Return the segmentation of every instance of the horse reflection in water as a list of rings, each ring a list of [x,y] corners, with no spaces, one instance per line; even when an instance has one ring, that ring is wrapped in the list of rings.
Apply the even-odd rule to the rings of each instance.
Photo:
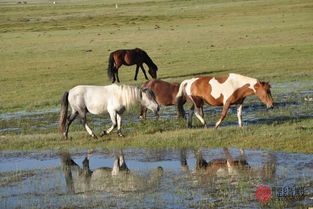
[[[134,192],[141,191],[154,190],[159,187],[161,177],[163,173],[163,167],[158,167],[150,172],[147,176],[137,174],[129,169],[125,161],[124,155],[122,151],[118,152],[120,153],[115,154],[115,159],[112,167],[104,167],[98,168],[92,171],[89,166],[90,155],[86,156],[82,163],[83,167],[81,168],[77,163],[72,160],[71,156],[67,153],[63,153],[61,157],[62,168],[65,175],[65,179],[67,187],[69,193],[82,193],[92,191],[101,191],[113,193],[126,192]],[[74,172],[78,175],[73,177]]]
[[[251,177],[260,179],[266,181],[270,179],[274,176],[276,168],[276,161],[275,156],[269,154],[269,159],[264,165],[259,168],[253,168],[248,164],[247,158],[243,149],[240,149],[240,154],[239,159],[235,160],[234,159],[228,149],[229,148],[223,148],[225,158],[219,159],[215,159],[209,162],[204,159],[201,149],[196,150],[194,153],[196,160],[195,170],[191,173],[188,166],[186,155],[187,155],[186,150],[181,150],[181,158],[180,158],[182,170],[186,173],[196,176],[200,182],[211,180],[215,180],[220,177],[230,177],[234,179],[241,177]]]

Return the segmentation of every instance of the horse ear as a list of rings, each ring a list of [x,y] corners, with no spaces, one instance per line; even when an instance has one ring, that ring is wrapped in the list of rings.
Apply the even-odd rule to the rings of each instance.
[[[145,87],[141,88],[140,89],[140,96],[142,99],[142,93],[148,93],[149,88]]]
[[[141,92],[145,92],[149,89],[147,87],[143,87],[142,89],[141,87]]]
[[[269,89],[270,87],[271,89],[271,87],[268,81],[264,82],[263,81],[263,86]]]
[[[143,90],[141,91],[147,93],[148,97],[150,97],[155,99],[156,97],[154,92],[149,88],[145,87],[146,88],[140,88]]]
[[[257,82],[254,86],[255,89],[258,89],[261,85],[262,87],[262,82],[258,81]]]

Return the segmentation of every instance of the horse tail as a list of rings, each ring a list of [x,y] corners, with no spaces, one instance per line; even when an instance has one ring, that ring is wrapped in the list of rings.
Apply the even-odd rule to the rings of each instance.
[[[183,106],[184,105],[186,101],[185,96],[185,90],[187,83],[187,81],[184,81],[180,84],[178,92],[176,96],[176,101],[178,113],[178,117],[180,117],[184,118],[185,116],[185,112]]]
[[[115,72],[114,62],[114,58],[113,53],[110,53],[108,62],[108,66],[107,73],[110,80],[111,78],[111,81],[113,77]]]
[[[68,98],[69,92],[65,92],[62,97],[61,103],[61,107],[59,121],[59,130],[60,132],[64,133],[67,120],[68,110]]]

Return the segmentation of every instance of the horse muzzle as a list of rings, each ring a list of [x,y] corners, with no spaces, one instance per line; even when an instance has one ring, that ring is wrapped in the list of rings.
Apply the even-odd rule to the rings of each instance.
[[[157,72],[155,71],[149,71],[150,74],[153,79],[156,79],[157,77]]]
[[[154,112],[155,115],[159,115],[160,105],[159,107],[159,104]]]
[[[268,109],[273,109],[274,107],[272,103],[271,105],[267,105],[267,109],[270,110]]]

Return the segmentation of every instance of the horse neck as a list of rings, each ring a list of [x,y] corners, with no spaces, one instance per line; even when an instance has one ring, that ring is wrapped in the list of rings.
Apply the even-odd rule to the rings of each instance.
[[[243,92],[243,97],[254,95],[256,94],[255,90],[253,90],[249,88]]]
[[[258,80],[253,78],[248,77],[237,74],[230,74],[231,78],[235,84],[236,83],[238,84],[237,88],[241,88],[246,85],[249,85],[248,88],[241,89],[243,90],[242,95],[244,97],[257,94],[256,93],[255,86],[256,83],[257,85]]]
[[[155,65],[150,57],[146,54],[145,55],[144,59],[144,63],[146,63],[149,67]]]
[[[121,98],[123,105],[127,108],[140,101],[140,89],[136,87],[130,86],[125,86],[127,85],[123,86],[120,88],[125,88],[125,91],[121,91]]]

